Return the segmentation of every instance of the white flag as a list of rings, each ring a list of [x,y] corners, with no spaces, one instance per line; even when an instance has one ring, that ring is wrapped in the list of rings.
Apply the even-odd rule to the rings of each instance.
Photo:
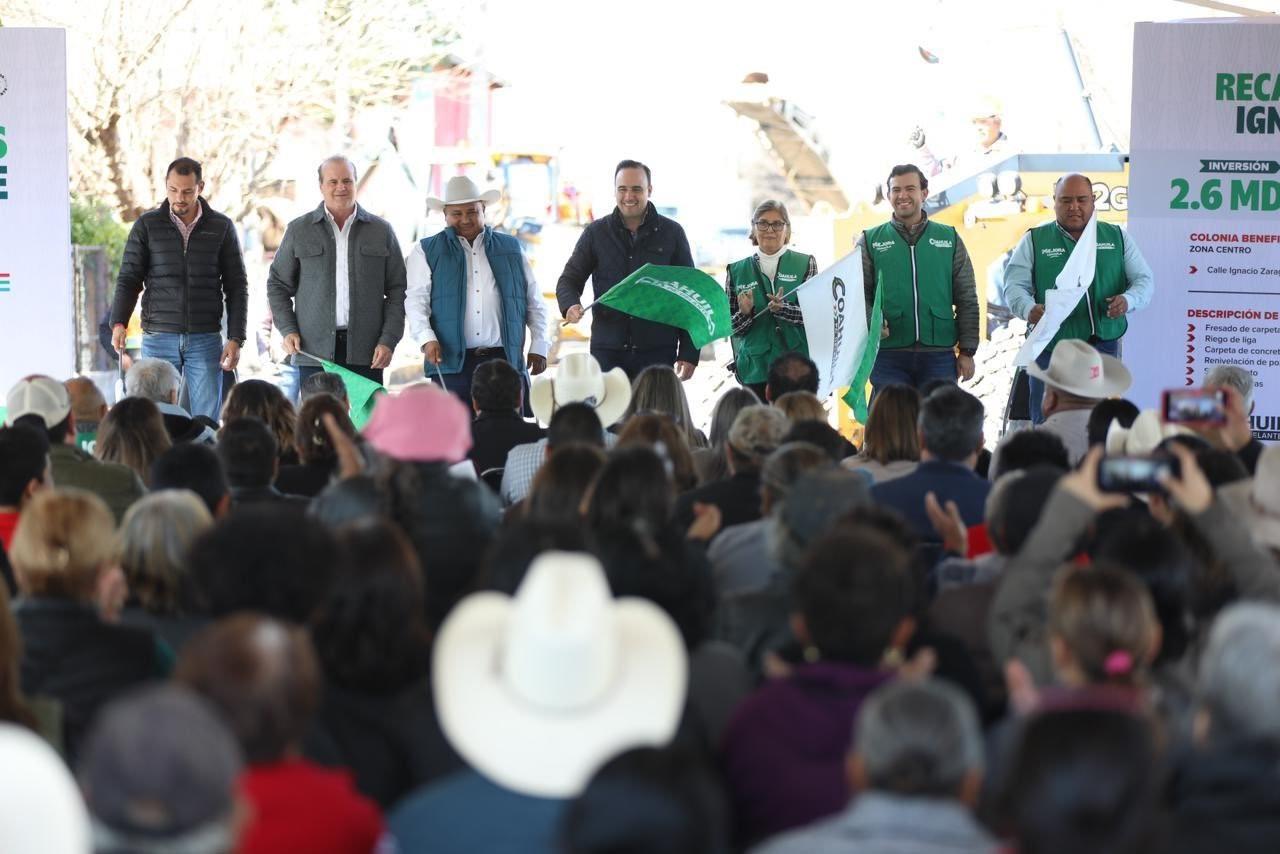
[[[1096,211],[1086,225],[1064,266],[1055,279],[1055,288],[1046,292],[1045,310],[1040,320],[1031,330],[1015,357],[1015,366],[1026,367],[1039,356],[1052,340],[1092,283],[1096,273],[1097,239],[1097,216]]]
[[[816,363],[819,371],[818,397],[824,399],[836,389],[851,384],[867,341],[867,325],[861,248],[855,250],[802,284],[795,290],[802,311],[810,358]]]

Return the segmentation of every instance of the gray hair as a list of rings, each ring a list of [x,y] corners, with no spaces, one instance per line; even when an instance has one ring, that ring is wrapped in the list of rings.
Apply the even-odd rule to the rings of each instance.
[[[353,161],[347,156],[340,154],[328,156],[317,168],[318,183],[324,183],[323,170],[326,165],[337,162],[343,162],[350,168],[353,180],[358,180],[358,171]]]
[[[755,209],[751,218],[750,242],[754,245],[759,245],[755,236],[755,221],[763,214],[770,211],[775,212],[779,215],[786,225],[783,234],[783,243],[789,243],[791,236],[791,221],[785,205],[780,201],[769,199],[760,203]]]
[[[828,467],[831,462],[830,456],[821,448],[809,442],[796,441],[784,444],[767,457],[761,468],[760,480],[763,487],[768,490],[774,502],[775,512],[780,506],[780,502],[785,499],[797,481],[807,472],[820,468]]]
[[[1198,686],[1201,704],[1209,711],[1212,733],[1237,735],[1262,740],[1280,747],[1280,719],[1275,710],[1280,704],[1280,606],[1251,602],[1236,604],[1224,610],[1214,623],[1200,667]]]
[[[300,402],[305,402],[308,398],[321,393],[328,393],[343,402],[348,402],[348,392],[345,384],[340,375],[325,371],[321,371],[306,378],[302,383],[300,389]]]
[[[755,405],[746,407],[739,411],[727,436],[727,444],[734,453],[737,468],[758,467],[768,455],[774,452],[781,444],[791,425],[786,415],[772,406]]]
[[[1205,374],[1204,383],[1205,387],[1229,386],[1237,390],[1241,396],[1245,413],[1248,414],[1251,410],[1253,402],[1254,378],[1251,372],[1241,367],[1233,365],[1216,365]]]
[[[167,360],[156,358],[142,358],[135,362],[126,374],[125,385],[126,396],[145,398],[154,402],[171,403],[180,386],[180,376],[177,369]]]
[[[147,495],[135,502],[125,514],[120,527],[122,546],[121,564],[131,591],[137,596],[145,611],[158,614],[171,614],[177,611],[179,590],[192,542],[213,524],[212,516],[203,501],[191,490],[160,490]]]
[[[916,681],[898,679],[874,691],[861,706],[856,724],[853,752],[861,757],[870,788],[910,796],[956,796],[968,772],[982,771],[984,761],[982,736],[972,701],[959,689],[935,679]]]

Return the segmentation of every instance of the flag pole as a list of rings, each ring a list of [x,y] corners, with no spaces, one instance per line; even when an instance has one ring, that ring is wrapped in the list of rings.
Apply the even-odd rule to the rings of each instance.
[[[594,300],[593,303],[588,304],[587,306],[583,307],[583,317],[592,309],[595,304]],[[561,324],[560,324],[562,328],[568,325],[570,325],[570,321],[566,319],[562,319]],[[579,318],[579,322],[580,320],[583,318]]]

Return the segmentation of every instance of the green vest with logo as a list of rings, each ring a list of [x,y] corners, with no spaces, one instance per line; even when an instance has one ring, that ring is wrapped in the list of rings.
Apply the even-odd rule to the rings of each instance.
[[[733,295],[750,290],[753,296],[753,313],[758,315],[744,333],[732,337],[738,377],[742,383],[762,383],[767,380],[769,368],[773,361],[786,353],[795,352],[808,356],[807,340],[803,327],[781,321],[768,310],[768,294],[780,292],[785,293],[784,301],[798,306],[795,290],[805,279],[810,265],[810,255],[786,250],[779,259],[774,282],[770,282],[761,270],[754,255],[729,265],[728,269]]]
[[[881,294],[883,316],[888,325],[889,335],[880,342],[880,349],[906,348],[918,344],[931,347],[953,347],[958,339],[953,300],[952,275],[957,236],[954,227],[929,221],[914,247],[908,244],[890,221],[869,230],[864,234],[864,250],[870,253],[876,278],[876,285]]]
[[[1107,317],[1106,298],[1124,293],[1127,288],[1124,266],[1124,232],[1116,225],[1099,221],[1097,225],[1097,248],[1095,277],[1086,293],[1062,325],[1044,352],[1050,352],[1059,341],[1072,339],[1087,340],[1095,334],[1100,340],[1110,341],[1120,338],[1127,329],[1127,319],[1122,315],[1116,318]],[[1054,221],[1030,230],[1033,253],[1032,272],[1036,303],[1044,305],[1046,291],[1056,288],[1056,278],[1065,266],[1076,244]]]

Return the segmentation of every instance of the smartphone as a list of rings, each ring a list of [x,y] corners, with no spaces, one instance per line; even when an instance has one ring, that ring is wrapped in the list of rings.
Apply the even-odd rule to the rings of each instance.
[[[1162,419],[1165,423],[1185,425],[1222,425],[1226,423],[1225,393],[1220,389],[1168,389],[1162,393]]]
[[[1165,492],[1159,480],[1166,474],[1177,477],[1181,474],[1178,459],[1167,455],[1154,455],[1145,457],[1123,456],[1111,456],[1102,458],[1098,470],[1098,488],[1105,492],[1122,493],[1134,493]]]

